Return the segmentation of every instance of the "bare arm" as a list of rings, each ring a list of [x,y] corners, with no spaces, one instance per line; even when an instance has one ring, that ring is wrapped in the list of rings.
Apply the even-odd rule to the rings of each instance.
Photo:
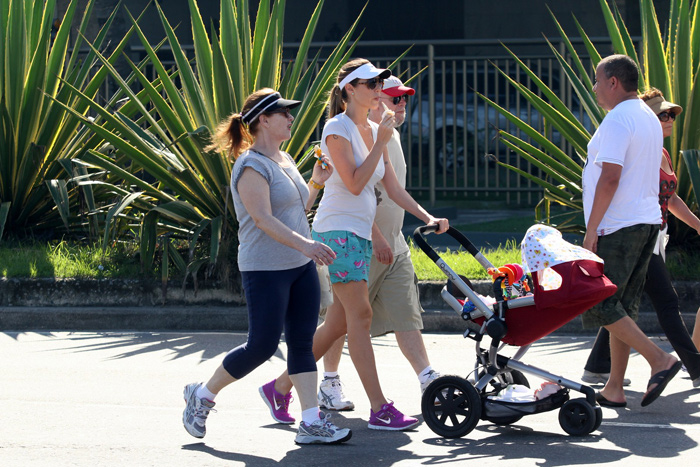
[[[434,224],[439,225],[437,233],[443,233],[447,231],[449,227],[449,221],[444,218],[435,218],[431,215],[413,199],[411,195],[400,185],[387,154],[384,159],[385,167],[385,174],[382,182],[388,196],[402,208],[424,222],[429,225]]]
[[[583,247],[595,253],[597,250],[597,243],[598,239],[597,230],[600,223],[604,217],[617,190],[623,166],[611,163],[603,162],[601,175],[596,186],[593,204],[587,225],[586,232],[583,243]]]
[[[245,168],[238,182],[237,188],[243,204],[246,210],[254,221],[256,226],[277,242],[297,250],[318,264],[331,264],[336,255],[328,246],[307,238],[292,230],[272,215],[268,181],[252,168]]]
[[[680,220],[695,230],[700,234],[700,220],[688,207],[685,202],[675,194],[669,199],[668,208],[671,213]]]
[[[330,154],[338,174],[348,190],[356,196],[360,194],[369,181],[376,168],[381,158],[384,150],[393,133],[393,126],[394,118],[387,116],[379,125],[376,139],[367,157],[360,166],[356,166],[351,143],[348,140],[337,135],[329,135],[326,139],[326,145]]]
[[[372,241],[373,253],[379,262],[383,264],[391,264],[393,261],[393,253],[389,244],[385,237],[384,237],[376,223],[373,223],[372,230]]]
[[[322,155],[318,162],[314,164],[311,178],[308,184],[309,194],[305,208],[307,212],[312,208],[320,190],[314,184],[323,186],[333,172],[333,167],[330,162],[330,161],[326,155]],[[322,164],[325,163],[325,169]]]

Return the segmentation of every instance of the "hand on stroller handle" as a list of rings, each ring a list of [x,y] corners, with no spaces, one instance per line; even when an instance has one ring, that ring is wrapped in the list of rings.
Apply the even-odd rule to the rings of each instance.
[[[450,228],[449,224],[449,220],[446,218],[435,218],[431,216],[430,221],[427,225],[436,227],[433,233],[441,234],[446,232]]]

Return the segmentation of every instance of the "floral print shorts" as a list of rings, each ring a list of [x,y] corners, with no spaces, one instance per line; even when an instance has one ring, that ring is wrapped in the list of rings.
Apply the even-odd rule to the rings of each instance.
[[[351,232],[341,230],[337,231],[317,232],[312,230],[312,239],[323,243],[329,246],[336,254],[336,258],[329,268],[331,283],[347,283],[353,281],[368,281],[369,271],[372,254],[372,241],[362,238]]]

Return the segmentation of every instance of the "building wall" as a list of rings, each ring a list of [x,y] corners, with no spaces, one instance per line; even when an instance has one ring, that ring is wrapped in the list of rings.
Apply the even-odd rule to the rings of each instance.
[[[590,36],[606,36],[606,30],[598,2],[594,0],[499,0],[487,2],[480,0],[370,0],[360,23],[360,30],[364,30],[363,40],[378,41],[441,39],[489,39],[506,40],[516,38],[541,38],[543,34],[556,37],[557,31],[547,9],[547,4],[567,31],[575,31],[572,15],[576,17]],[[354,0],[326,0],[315,41],[336,41],[359,15],[365,2]],[[287,0],[287,18],[285,26],[285,41],[290,42],[300,41],[308,20],[317,4],[317,0]],[[178,25],[177,34],[184,43],[191,42],[188,0],[160,0],[161,7],[173,26]],[[633,35],[639,35],[639,0],[615,0]],[[155,6],[150,6],[141,24],[149,38],[154,42],[164,36]],[[104,21],[117,4],[119,0],[98,0],[95,7],[93,25],[90,35],[96,34],[99,24]],[[212,18],[218,24],[219,2],[214,0],[198,0],[199,8],[207,26]],[[123,0],[122,5],[136,17],[147,3],[143,0]],[[123,8],[115,25],[115,34],[126,31],[131,23],[126,12]],[[669,0],[656,0],[657,13],[661,22],[668,16]],[[58,0],[58,15],[62,16],[70,0]],[[249,0],[253,21],[259,0]],[[78,0],[83,7],[88,0]]]

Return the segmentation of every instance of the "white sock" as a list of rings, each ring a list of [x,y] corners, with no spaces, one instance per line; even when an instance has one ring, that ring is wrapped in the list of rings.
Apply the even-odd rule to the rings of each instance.
[[[197,390],[196,396],[201,399],[206,399],[213,402],[216,396],[216,394],[212,393],[206,386],[205,384],[202,384]]]
[[[302,411],[302,421],[308,425],[310,425],[314,422],[320,419],[319,414],[319,410],[318,406]]]
[[[419,381],[421,384],[427,381],[429,377],[431,371],[433,371],[432,366],[429,365],[423,370],[419,373],[418,377]]]
[[[328,372],[324,371],[324,379],[329,379],[338,377],[338,371],[332,372]]]

